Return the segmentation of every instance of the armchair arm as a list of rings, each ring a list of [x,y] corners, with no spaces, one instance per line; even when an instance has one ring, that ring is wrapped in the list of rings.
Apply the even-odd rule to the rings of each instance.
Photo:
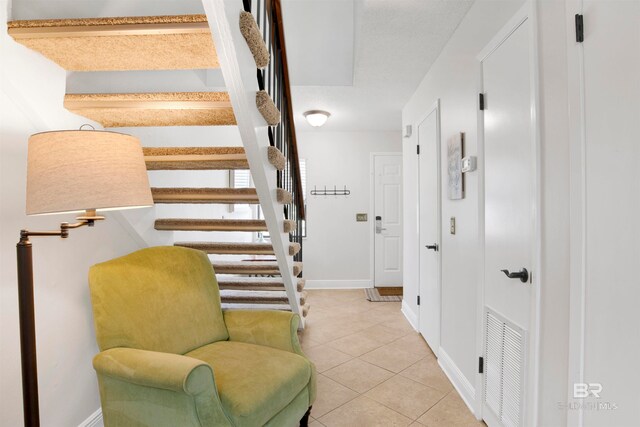
[[[147,425],[162,426],[186,425],[186,420],[190,420],[188,425],[209,426],[231,426],[232,424],[223,409],[214,380],[212,369],[207,363],[187,356],[126,348],[113,348],[96,355],[93,362],[100,384],[102,406],[106,424],[128,425],[134,419],[146,420]],[[123,400],[129,401],[127,405],[122,405]]]
[[[229,335],[229,340],[261,345],[275,348],[303,355],[297,334],[299,320],[299,316],[291,312],[271,310],[229,310],[223,312],[226,325]]]
[[[192,396],[204,391],[214,383],[212,369],[204,362],[187,356],[126,348],[113,348],[97,354],[93,361],[94,368],[100,374],[138,385],[182,392]]]

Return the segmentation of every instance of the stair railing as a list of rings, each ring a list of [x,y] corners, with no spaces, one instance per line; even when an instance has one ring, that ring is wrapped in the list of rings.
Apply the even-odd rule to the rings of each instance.
[[[294,256],[294,261],[302,261],[303,223],[305,216],[305,207],[293,111],[282,15],[280,0],[243,0],[244,9],[254,15],[270,53],[270,60],[268,65],[265,69],[257,70],[257,78],[259,89],[267,91],[281,114],[281,120],[278,125],[269,127],[268,134],[270,144],[280,150],[286,159],[286,165],[283,171],[277,171],[277,181],[278,187],[285,189],[292,194],[292,202],[284,206],[284,214],[286,219],[295,221],[296,225],[294,232],[290,235],[291,241],[299,243],[301,250]]]

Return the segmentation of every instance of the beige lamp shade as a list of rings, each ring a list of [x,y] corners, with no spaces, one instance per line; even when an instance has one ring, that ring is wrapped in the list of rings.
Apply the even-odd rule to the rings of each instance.
[[[26,213],[30,215],[39,214],[76,212],[94,209],[119,209],[152,206],[153,202],[140,141],[132,136],[115,132],[87,130],[43,132],[29,137],[28,150]]]

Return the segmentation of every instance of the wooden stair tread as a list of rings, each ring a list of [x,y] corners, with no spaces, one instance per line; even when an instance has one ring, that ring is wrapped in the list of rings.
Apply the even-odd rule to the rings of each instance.
[[[212,265],[216,273],[221,274],[244,274],[249,275],[253,274],[272,275],[281,275],[276,261],[246,261],[242,262],[226,261],[213,261]],[[293,272],[294,276],[298,276],[302,271],[303,266],[302,262],[293,262]]]
[[[258,304],[238,303],[240,304],[232,303],[222,303],[222,310],[269,310],[292,311],[291,308],[288,304]],[[303,317],[307,317],[310,307],[308,303],[301,307],[302,315]]]
[[[243,231],[250,232],[267,231],[268,228],[265,220],[242,219],[191,219],[169,218],[157,219],[154,226],[156,230],[179,231]],[[292,232],[295,227],[295,221],[284,220],[283,225],[283,232],[288,233]]]
[[[221,302],[228,303],[234,302],[239,303],[255,303],[259,304],[280,303],[288,303],[288,298],[285,290],[279,291],[242,290],[220,290],[220,291]]]
[[[286,292],[283,290],[274,291],[268,290],[221,290],[220,292],[221,302],[229,303],[233,302],[238,303],[255,303],[259,304],[288,303],[289,301]],[[303,292],[298,294],[300,299],[299,303],[301,306],[305,304],[306,300],[306,293]]]
[[[178,69],[200,69],[219,68],[219,63],[207,20],[205,15],[152,16],[37,20],[12,21],[8,23],[8,33],[19,43],[44,55],[69,71],[161,70]]]
[[[268,255],[273,255],[274,251],[272,245],[268,243],[236,242],[175,242],[174,246],[186,247],[203,251],[212,254],[245,254]],[[289,242],[289,255],[292,256],[300,250],[299,244],[293,242]]]
[[[170,218],[166,219],[157,219],[155,222],[155,230],[188,231],[267,231],[267,226],[265,220],[235,219],[175,219]]]
[[[259,199],[255,188],[158,188],[151,188],[152,193],[155,203],[207,203],[230,204],[259,204]]]
[[[284,280],[280,277],[256,277],[230,276],[221,274],[217,274],[216,277],[220,289],[251,290],[284,290]],[[304,289],[305,283],[305,279],[297,278],[296,285],[298,292],[300,292]]]
[[[235,118],[228,93],[224,92],[164,92],[160,93],[125,93],[103,94],[65,94],[64,107],[72,112],[96,121],[106,128],[113,127],[185,126],[236,125]]]
[[[274,290],[220,290],[220,295],[222,303],[252,303],[261,304],[288,303],[288,298],[286,292],[283,290],[272,291]],[[299,293],[300,305],[304,305],[306,301],[306,292]]]
[[[249,164],[243,147],[144,147],[143,152],[148,170],[226,170],[249,169]],[[267,159],[277,170],[283,170],[286,165],[286,160],[283,154],[275,147],[269,146],[267,152]]]
[[[222,310],[271,310],[288,311],[292,311],[289,304],[263,304],[241,303],[229,303],[221,302]]]
[[[156,187],[151,189],[153,197],[155,203],[176,204],[196,204],[201,203],[224,204],[259,204],[259,199],[255,188],[188,188],[174,187],[160,188]],[[277,201],[282,204],[290,203],[291,193],[282,189],[278,189],[278,194]]]
[[[148,170],[226,170],[249,169],[249,165],[243,147],[168,147],[164,148],[144,147],[143,151],[145,158],[146,165]]]

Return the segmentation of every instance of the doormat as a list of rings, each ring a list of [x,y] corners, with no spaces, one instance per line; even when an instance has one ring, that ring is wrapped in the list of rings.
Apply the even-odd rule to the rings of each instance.
[[[377,286],[376,288],[381,296],[402,296],[403,294],[403,287],[401,286],[387,287],[383,287]]]
[[[402,297],[398,295],[389,295],[381,296],[377,288],[364,288],[366,299],[371,302],[402,302]]]

